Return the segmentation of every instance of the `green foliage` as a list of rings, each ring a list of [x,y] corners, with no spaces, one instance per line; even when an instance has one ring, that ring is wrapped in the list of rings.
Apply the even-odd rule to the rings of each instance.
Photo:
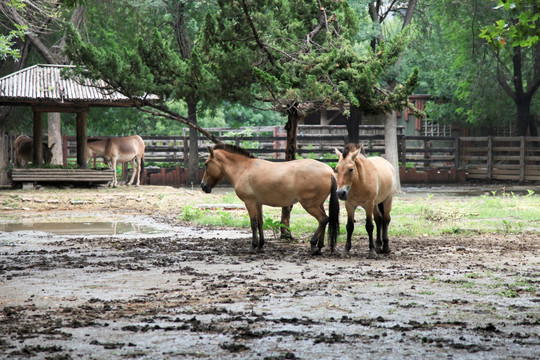
[[[265,214],[263,216],[263,230],[271,230],[274,236],[274,238],[278,238],[278,234],[280,234],[281,228],[289,229],[290,230],[288,227],[281,223],[282,222],[278,219],[273,218],[271,215]]]
[[[404,52],[402,66],[406,72],[415,67],[420,68],[417,93],[429,94],[436,100],[427,104],[426,111],[432,120],[442,123],[455,123],[465,126],[508,126],[516,119],[517,109],[513,99],[503,90],[497,77],[503,71],[510,70],[502,77],[511,78],[513,51],[511,47],[502,48],[495,52],[492,47],[480,38],[481,30],[500,19],[500,10],[492,10],[492,0],[451,2],[420,0],[418,6],[424,10],[423,17],[417,17],[410,30],[412,38],[408,51]],[[523,51],[523,84],[530,84],[533,74],[534,52],[526,47]],[[532,105],[532,113],[536,113],[540,108],[540,98],[534,95]]]
[[[493,25],[487,25],[481,32],[479,36],[485,39],[496,48],[500,49],[508,43],[513,47],[533,47],[539,42],[540,30],[540,18],[539,5],[537,0],[493,0],[499,2],[495,9],[503,11],[502,18],[495,21]]]

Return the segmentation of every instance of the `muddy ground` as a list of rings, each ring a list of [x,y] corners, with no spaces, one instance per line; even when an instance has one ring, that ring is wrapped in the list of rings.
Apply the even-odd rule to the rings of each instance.
[[[0,357],[12,359],[109,359],[113,358],[162,359],[361,359],[390,358],[433,359],[539,359],[540,352],[540,236],[536,234],[451,236],[391,239],[392,254],[373,260],[367,259],[367,244],[363,231],[358,231],[350,256],[343,256],[343,243],[339,243],[337,255],[309,256],[306,242],[286,243],[269,237],[263,253],[255,254],[250,251],[250,235],[247,229],[204,228],[178,222],[173,205],[182,201],[196,203],[197,191],[150,187],[131,190],[104,190],[97,198],[93,189],[68,194],[54,193],[0,191],[3,219],[57,219],[87,214],[95,218],[135,223],[158,231],[83,236],[79,235],[55,235],[32,231],[0,232]]]

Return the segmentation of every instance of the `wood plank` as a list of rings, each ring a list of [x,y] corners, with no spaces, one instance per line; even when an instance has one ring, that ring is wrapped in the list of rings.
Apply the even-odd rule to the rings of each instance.
[[[113,170],[111,169],[98,170],[84,169],[47,169],[39,168],[37,169],[12,169],[12,181],[17,182],[38,182],[42,181],[53,182],[108,182],[113,180]]]

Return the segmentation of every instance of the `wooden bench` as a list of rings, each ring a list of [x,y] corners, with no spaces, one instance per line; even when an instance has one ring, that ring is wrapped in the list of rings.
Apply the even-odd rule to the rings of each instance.
[[[11,178],[13,182],[29,183],[44,182],[71,182],[96,184],[101,183],[106,183],[113,180],[113,169],[57,169],[35,168],[13,168],[11,171]]]

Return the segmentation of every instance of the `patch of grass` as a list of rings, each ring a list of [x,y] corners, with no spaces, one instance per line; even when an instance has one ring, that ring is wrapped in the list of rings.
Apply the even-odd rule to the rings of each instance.
[[[179,219],[185,221],[196,221],[196,222],[200,221],[200,219],[204,217],[204,211],[201,210],[192,206],[186,206],[182,208],[182,209],[179,216]]]
[[[506,289],[496,293],[496,294],[504,297],[513,298],[519,297],[519,295],[516,290],[510,289]]]
[[[540,233],[540,195],[531,191],[526,196],[507,193],[497,195],[448,198],[444,195],[435,194],[420,195],[416,197],[396,195],[391,214],[392,220],[389,229],[389,237],[426,237],[442,235],[459,236],[482,234],[517,234],[525,232]],[[193,202],[183,207],[179,216],[183,220],[201,224],[249,228],[250,224],[247,212],[236,212],[233,216],[215,211],[197,211],[191,206],[197,202]],[[291,216],[291,232],[296,239],[307,240],[315,231],[318,225],[317,221],[298,204],[294,204]],[[194,197],[194,201],[211,203],[239,204],[243,203],[232,190],[223,194],[219,193]],[[263,206],[265,228],[277,233],[279,229],[278,224],[281,218],[281,208]],[[366,240],[367,236],[365,228],[365,212],[359,207],[356,212],[353,242]],[[340,232],[339,241],[345,241],[347,218],[344,203],[340,201]],[[326,212],[328,208],[328,201],[325,205]]]

